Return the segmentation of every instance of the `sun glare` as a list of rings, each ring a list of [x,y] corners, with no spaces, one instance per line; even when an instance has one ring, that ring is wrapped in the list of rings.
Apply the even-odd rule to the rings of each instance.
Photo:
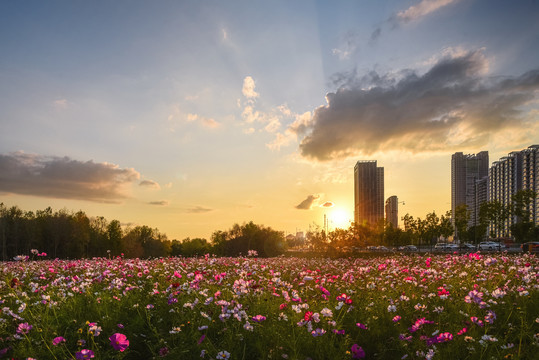
[[[352,222],[352,216],[346,211],[342,209],[336,209],[331,212],[329,218],[331,222],[330,224],[332,228],[338,228],[347,229],[350,225],[351,220]]]

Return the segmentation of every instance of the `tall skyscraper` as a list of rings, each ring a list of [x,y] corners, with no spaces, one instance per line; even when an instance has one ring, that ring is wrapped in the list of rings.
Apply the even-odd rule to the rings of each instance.
[[[488,151],[483,151],[476,154],[465,154],[458,152],[452,155],[451,164],[451,193],[452,199],[451,204],[452,218],[455,219],[455,210],[460,205],[467,205],[470,215],[470,219],[468,223],[469,227],[476,225],[479,217],[478,210],[480,204],[477,203],[478,195],[476,191],[478,188],[476,182],[488,176],[489,160]]]
[[[386,217],[386,221],[391,224],[393,228],[398,228],[398,200],[397,196],[393,195],[386,200],[385,209]]]
[[[488,201],[499,201],[505,208],[512,204],[512,196],[520,190],[531,190],[539,194],[539,145],[532,145],[526,149],[512,152],[495,162],[493,164],[489,171],[488,190]],[[501,225],[499,229],[490,229],[495,231],[497,237],[507,237],[511,236],[511,225],[515,223],[518,219],[514,217],[510,217]],[[539,225],[539,197],[536,197],[527,210],[528,210],[531,216],[531,220],[537,225]]]
[[[354,182],[355,210],[354,219],[356,224],[360,224],[366,222],[373,224],[384,218],[384,167],[377,167],[377,160],[372,161],[358,161],[354,168]]]

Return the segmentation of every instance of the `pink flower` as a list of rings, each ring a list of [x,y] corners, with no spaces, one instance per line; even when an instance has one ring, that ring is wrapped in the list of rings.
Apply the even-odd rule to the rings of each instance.
[[[33,327],[33,326],[25,322],[18,325],[17,330],[16,329],[17,334],[28,334],[29,332]]]
[[[266,318],[266,317],[262,315],[256,315],[252,317],[252,320],[256,322],[261,322],[267,319]]]
[[[59,337],[55,337],[52,341],[52,344],[55,346],[59,345],[61,343],[66,341],[66,339],[60,336]]]
[[[94,358],[94,353],[92,350],[84,349],[80,351],[75,353],[76,359],[81,360],[86,359],[90,359]]]
[[[358,359],[365,358],[365,353],[364,351],[359,345],[355,344],[351,347],[352,358],[354,359]]]
[[[114,349],[119,351],[122,352],[126,350],[129,345],[129,340],[127,340],[127,338],[124,334],[116,333],[109,338],[110,342],[111,340],[111,345]]]

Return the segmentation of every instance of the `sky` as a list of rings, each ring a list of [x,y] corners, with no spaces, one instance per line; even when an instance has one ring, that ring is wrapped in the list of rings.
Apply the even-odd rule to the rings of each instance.
[[[81,211],[132,226],[145,225],[158,229],[170,239],[209,238],[213,232],[251,221],[289,234],[323,226],[325,214],[330,228],[346,227],[353,218],[353,167],[358,160],[376,160],[385,170],[385,198],[396,194],[401,202],[398,213],[424,218],[432,210],[441,215],[451,208],[450,162],[453,152],[476,153],[487,149],[492,163],[510,152],[539,143],[539,0],[486,0],[214,1],[0,1],[0,202],[31,212],[48,208]],[[319,206],[331,202],[333,207]]]

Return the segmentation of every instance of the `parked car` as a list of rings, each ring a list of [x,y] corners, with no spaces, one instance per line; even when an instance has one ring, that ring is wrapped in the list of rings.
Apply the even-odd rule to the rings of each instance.
[[[482,241],[484,242],[480,242],[478,246],[478,250],[501,250],[501,244],[497,242],[491,241]]]
[[[418,250],[418,248],[414,245],[405,245],[407,246],[403,246],[402,250],[408,252],[417,252]]]
[[[521,245],[521,248],[523,252],[535,253],[539,253],[539,242],[528,242]]]
[[[445,251],[448,244],[444,243],[437,243],[436,245],[435,243],[434,250],[439,251]]]
[[[462,245],[461,243],[461,248],[464,250],[468,251],[472,251],[476,250],[476,246],[472,244],[467,243],[463,243]]]
[[[455,244],[446,244],[445,249],[443,250],[451,252],[458,251],[459,249],[459,245]]]

